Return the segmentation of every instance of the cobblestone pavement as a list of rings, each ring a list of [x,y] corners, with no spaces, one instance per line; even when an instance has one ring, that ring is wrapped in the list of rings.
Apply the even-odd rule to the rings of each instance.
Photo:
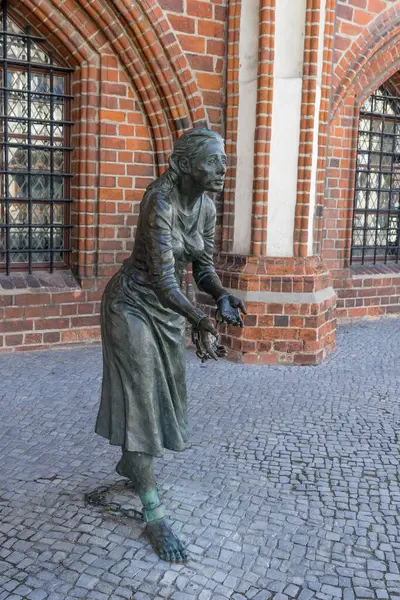
[[[93,433],[101,376],[101,352],[99,347],[0,356],[0,437],[0,599],[58,600],[80,598],[91,600],[196,600],[273,600],[400,599],[399,460],[400,319],[352,325],[340,328],[337,353],[321,367],[263,367],[238,365],[222,361],[202,367],[193,354],[188,354],[191,435],[187,450],[156,461],[158,480],[175,529],[187,544],[192,558],[187,565],[170,565],[156,559],[143,535],[143,524],[84,505],[83,494],[100,485],[115,483],[109,496],[133,507],[138,500],[113,471],[119,452]]]

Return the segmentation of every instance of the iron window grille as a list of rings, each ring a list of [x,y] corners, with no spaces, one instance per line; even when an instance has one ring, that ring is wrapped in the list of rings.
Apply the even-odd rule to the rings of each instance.
[[[0,34],[0,71],[1,75],[0,98],[0,270],[9,274],[11,269],[28,270],[63,268],[68,264],[70,249],[70,162],[70,128],[72,124],[69,119],[71,102],[69,74],[73,69],[54,64],[53,53],[45,50],[45,39],[31,33],[28,25],[24,31],[7,16],[7,5],[3,0],[1,17],[2,27]]]
[[[360,112],[358,139],[351,253],[351,264],[399,263],[400,245],[400,98],[391,94],[386,86],[382,86],[364,102]]]

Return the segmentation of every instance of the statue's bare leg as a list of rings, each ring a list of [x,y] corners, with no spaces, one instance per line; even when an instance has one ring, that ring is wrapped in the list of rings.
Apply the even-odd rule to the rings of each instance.
[[[130,479],[129,473],[127,472],[125,464],[124,456],[124,452],[123,451],[121,458],[117,464],[115,469],[118,475]]]
[[[118,474],[127,477],[131,480],[136,491],[138,493],[143,505],[143,512],[146,523],[146,533],[153,548],[160,558],[167,561],[186,561],[188,557],[187,553],[183,545],[170,529],[165,519],[165,507],[160,501],[153,473],[153,457],[144,453],[132,452],[123,450],[123,455],[116,468]]]

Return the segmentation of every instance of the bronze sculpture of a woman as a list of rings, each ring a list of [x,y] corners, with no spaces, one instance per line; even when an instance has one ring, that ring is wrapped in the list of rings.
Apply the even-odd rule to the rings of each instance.
[[[180,280],[183,269],[192,262],[193,275],[199,289],[211,295],[217,303],[222,320],[233,325],[244,326],[239,312],[246,312],[242,302],[223,289],[213,264],[213,253],[216,211],[213,203],[204,192],[222,192],[226,170],[226,157],[222,138],[217,132],[207,129],[192,129],[175,143],[168,170],[148,187],[142,200],[133,253],[108,283],[102,299],[101,318],[103,349],[103,379],[101,401],[95,430],[112,444],[121,446],[122,456],[116,468],[118,473],[130,479],[142,502],[147,534],[156,553],[164,560],[181,561],[187,558],[186,550],[165,521],[165,509],[159,498],[152,468],[153,458],[162,456],[165,449],[180,451],[184,449],[187,435],[187,411],[185,369],[185,318],[192,324],[206,353],[216,360],[215,348],[209,341],[217,334],[212,320],[192,304],[180,290]]]

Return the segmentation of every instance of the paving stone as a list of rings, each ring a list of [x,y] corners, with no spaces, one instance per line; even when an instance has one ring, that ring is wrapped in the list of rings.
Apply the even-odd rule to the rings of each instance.
[[[313,598],[314,594],[314,592],[310,590],[304,589],[303,589],[298,597],[298,600],[310,600]]]
[[[0,589],[5,590],[10,592],[14,590],[15,588],[19,586],[19,582],[14,580],[7,580],[1,583],[1,587]]]
[[[341,598],[342,596],[342,590],[338,587],[334,587],[330,585],[323,585],[321,589],[321,592],[325,594],[333,596],[335,598]]]
[[[167,565],[156,558],[143,534],[143,525],[84,503],[84,494],[101,485],[111,485],[107,498],[140,508],[139,499],[113,471],[120,452],[93,433],[101,385],[101,348],[95,347],[0,355],[0,419],[2,423],[0,489],[0,600],[25,597],[31,600],[103,600],[138,599],[205,600],[351,600],[366,599],[391,600],[397,597],[400,584],[400,533],[397,518],[400,497],[398,458],[400,319],[339,327],[337,353],[322,366],[294,368],[242,365],[221,361],[203,366],[190,351],[187,358],[190,433],[185,453],[166,452],[164,459],[155,461],[156,477],[175,530],[192,553],[186,565]]]
[[[90,590],[95,588],[99,581],[98,578],[86,574],[82,574],[77,581],[76,584],[78,587],[82,587]]]
[[[35,589],[27,596],[28,600],[45,600],[47,597],[48,599],[48,594],[43,590],[37,589]]]
[[[364,587],[354,587],[354,592],[358,599],[359,598],[363,598],[361,599],[367,598],[367,599],[371,598],[375,598],[375,594],[374,591],[368,588],[368,589]]]
[[[292,584],[290,584],[284,589],[284,593],[291,598],[296,598],[298,593],[300,592],[300,587],[296,585]]]
[[[13,593],[22,597],[26,596],[27,595],[32,591],[31,588],[28,587],[24,585],[20,585],[12,591],[14,592]]]

